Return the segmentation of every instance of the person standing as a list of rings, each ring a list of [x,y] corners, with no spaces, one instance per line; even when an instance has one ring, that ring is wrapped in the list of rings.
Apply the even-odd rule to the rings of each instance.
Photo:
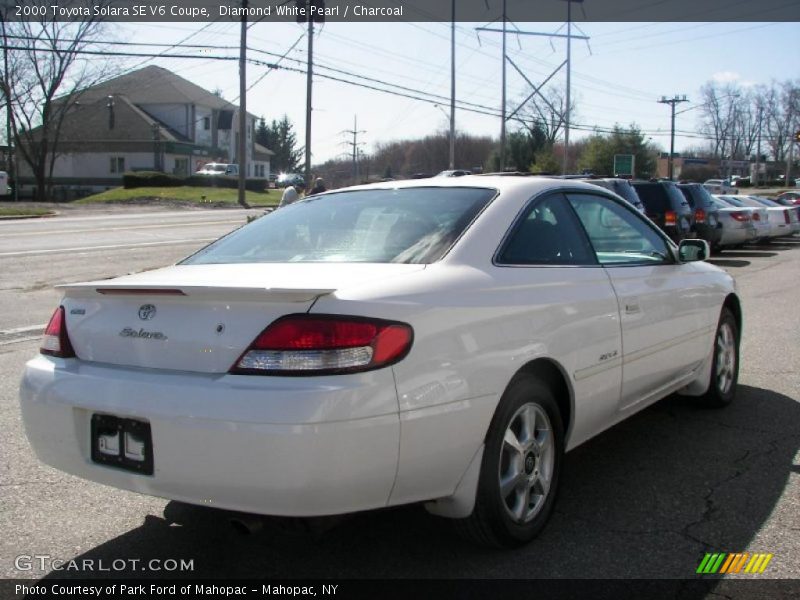
[[[298,192],[293,185],[287,185],[283,192],[281,200],[279,204],[279,208],[286,206],[295,202],[300,199]]]
[[[315,180],[313,188],[309,191],[308,196],[313,195],[325,192],[327,189],[325,186],[324,181],[320,176]]]

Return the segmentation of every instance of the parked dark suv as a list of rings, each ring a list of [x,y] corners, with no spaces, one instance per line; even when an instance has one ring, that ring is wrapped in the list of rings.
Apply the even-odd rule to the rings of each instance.
[[[629,180],[619,178],[603,177],[599,177],[582,179],[584,181],[605,188],[615,193],[623,198],[635,207],[644,214],[645,209],[636,191]]]
[[[631,183],[645,207],[645,214],[655,223],[676,243],[687,237],[695,237],[693,230],[693,216],[691,207],[686,199],[674,183],[668,181],[648,182],[636,181]]]
[[[695,227],[698,237],[707,241],[712,249],[718,249],[722,236],[722,225],[719,219],[719,209],[714,205],[711,195],[703,185],[698,183],[691,183],[687,184],[679,184],[678,187],[688,202],[693,211]]]

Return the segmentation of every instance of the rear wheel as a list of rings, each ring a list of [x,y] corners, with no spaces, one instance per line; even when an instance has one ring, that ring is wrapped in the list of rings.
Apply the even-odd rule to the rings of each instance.
[[[712,367],[708,391],[701,398],[703,404],[709,407],[718,408],[724,407],[731,403],[735,395],[738,382],[739,358],[739,334],[736,320],[732,312],[727,308],[723,307],[714,340]]]
[[[475,507],[470,517],[456,521],[455,525],[461,534],[482,544],[500,547],[515,547],[527,543],[539,534],[550,516],[556,495],[564,446],[563,426],[560,412],[549,387],[532,375],[520,375],[512,382],[501,400],[487,434]]]

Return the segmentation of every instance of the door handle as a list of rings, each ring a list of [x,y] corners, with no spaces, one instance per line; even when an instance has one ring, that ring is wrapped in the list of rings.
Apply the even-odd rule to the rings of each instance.
[[[627,304],[626,302],[625,309],[625,313],[628,314],[635,314],[640,312],[640,307],[638,303],[633,303]]]

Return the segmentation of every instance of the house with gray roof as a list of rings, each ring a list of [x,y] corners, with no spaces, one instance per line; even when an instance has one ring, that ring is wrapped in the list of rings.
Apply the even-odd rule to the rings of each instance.
[[[148,66],[95,85],[82,91],[76,104],[64,118],[53,173],[55,187],[79,187],[94,190],[120,185],[125,171],[154,170],[185,176],[197,171],[208,162],[234,163],[244,165],[246,176],[268,180],[270,173],[270,158],[274,153],[255,142],[257,116],[247,113],[247,155],[241,159],[238,155],[239,125],[238,106],[166,69],[156,66]],[[20,164],[22,182],[28,174]]]

